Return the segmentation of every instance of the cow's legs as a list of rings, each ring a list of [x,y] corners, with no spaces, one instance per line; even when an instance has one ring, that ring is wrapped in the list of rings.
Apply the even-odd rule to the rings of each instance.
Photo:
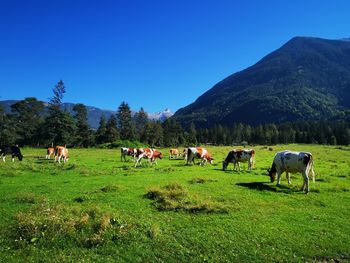
[[[3,156],[2,157],[4,163],[5,161],[6,156],[5,155]]]
[[[286,172],[286,177],[288,181],[288,185],[291,185],[290,173],[288,172]]]
[[[280,186],[281,176],[281,172],[277,172],[277,186]]]
[[[304,181],[301,191],[304,191],[305,190],[306,195],[309,191],[309,178],[307,173],[305,172],[302,173],[302,174]]]
[[[140,164],[142,159],[144,155],[142,154],[140,154],[137,159],[135,165],[135,169],[139,163]]]
[[[252,171],[252,159],[249,159],[248,162],[248,170],[251,171]]]

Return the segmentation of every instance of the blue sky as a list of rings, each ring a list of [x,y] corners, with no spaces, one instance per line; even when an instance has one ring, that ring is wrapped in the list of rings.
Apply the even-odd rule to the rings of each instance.
[[[350,1],[280,0],[251,1],[219,0],[138,0],[116,0],[112,1],[100,0],[0,0],[0,100],[11,99],[21,99],[32,96],[45,101],[52,96],[52,88],[61,78],[67,87],[64,102],[82,103],[106,109],[116,110],[122,101],[127,101],[133,110],[139,110],[142,106],[146,111],[154,112],[169,108],[174,111],[191,103],[198,97],[222,79],[255,63],[269,53],[278,48],[294,36],[311,36],[332,39],[350,37]]]

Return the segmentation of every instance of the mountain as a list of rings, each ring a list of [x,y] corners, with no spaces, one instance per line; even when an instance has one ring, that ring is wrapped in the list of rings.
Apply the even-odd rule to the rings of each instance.
[[[90,106],[86,106],[88,114],[88,122],[91,128],[96,129],[98,128],[100,119],[102,115],[103,114],[106,118],[108,120],[112,114],[116,114],[116,111],[108,110],[104,110],[96,107]],[[164,121],[168,118],[172,116],[173,114],[170,109],[166,109],[166,110],[155,113],[147,113],[150,120],[159,121]],[[19,101],[17,100],[3,100],[5,101],[0,101],[0,105],[4,108],[5,112],[10,113],[11,111],[11,105]],[[74,114],[73,108],[75,104],[73,103],[63,103],[62,105],[62,109],[73,114]],[[133,115],[137,112],[133,111],[132,111],[132,115]],[[45,105],[47,105],[46,102]]]
[[[169,109],[164,109],[166,110],[154,113],[146,113],[148,114],[148,118],[151,120],[156,120],[156,121],[158,120],[162,122],[174,115],[174,113]]]
[[[339,116],[343,116],[343,111],[349,114],[350,102],[350,39],[334,40],[306,37],[295,37],[278,49],[267,55],[254,65],[246,69],[229,76],[215,85],[191,104],[178,110],[173,117],[186,127],[193,121],[197,127],[210,127],[216,124],[231,125],[235,122],[245,123],[254,125],[266,123],[280,123],[288,121],[330,119]]]

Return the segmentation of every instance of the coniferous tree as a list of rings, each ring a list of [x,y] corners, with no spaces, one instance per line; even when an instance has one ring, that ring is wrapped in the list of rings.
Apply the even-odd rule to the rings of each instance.
[[[113,142],[119,139],[120,137],[119,132],[117,128],[117,120],[115,115],[113,113],[108,120],[106,126],[106,131],[105,138],[106,142]]]
[[[136,113],[134,117],[136,130],[137,137],[140,141],[142,137],[143,139],[143,135],[145,132],[146,125],[148,122],[148,116],[147,114],[141,106],[141,109]]]
[[[107,138],[106,134],[107,130],[106,123],[106,119],[104,115],[102,115],[100,119],[99,126],[96,132],[96,138],[95,140],[97,144],[101,144],[107,142]]]
[[[76,145],[82,147],[80,146],[86,147],[90,146],[92,143],[92,132],[89,126],[87,119],[87,110],[85,105],[81,104],[78,104],[74,105],[73,110],[75,111],[76,129],[76,136],[75,141]]]
[[[145,131],[142,140],[152,147],[158,146],[162,146],[163,144],[163,130],[162,126],[159,122],[155,122],[151,121],[152,122],[147,122],[145,126]]]
[[[136,135],[135,126],[132,120],[131,111],[129,106],[126,102],[122,102],[118,109],[117,116],[117,127],[119,128],[120,132],[120,138],[123,140],[132,140],[136,139]]]
[[[177,147],[185,143],[184,133],[182,128],[180,124],[174,119],[171,118],[166,120],[163,124],[164,138],[164,145],[167,147]]]
[[[12,119],[9,115],[5,113],[5,111],[1,105],[0,106],[0,145],[10,145],[15,143],[17,138],[16,129],[15,131],[15,126]]]
[[[18,137],[16,142],[22,145],[38,145],[40,140],[39,136],[37,136],[39,131],[40,126],[43,122],[43,117],[44,106],[43,102],[39,101],[35,98],[27,98],[12,105],[11,108],[13,115],[14,123]]]
[[[61,110],[62,102],[63,97],[65,92],[65,85],[61,79],[55,86],[53,90],[54,95],[50,99],[48,108],[49,114],[45,120],[43,134],[47,144],[57,145],[61,145],[68,144],[72,143],[74,139],[73,135],[75,130],[74,120],[70,114]]]
[[[187,139],[187,144],[189,145],[196,146],[197,144],[197,133],[195,125],[192,121],[189,128],[188,138]]]

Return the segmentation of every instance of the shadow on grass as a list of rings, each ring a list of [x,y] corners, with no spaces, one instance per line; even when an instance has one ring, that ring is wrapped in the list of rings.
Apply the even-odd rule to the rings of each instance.
[[[236,185],[246,187],[250,189],[261,191],[282,192],[280,193],[290,194],[294,192],[300,192],[286,186],[280,185],[282,186],[270,185],[263,182],[252,182],[250,183],[236,183]]]

